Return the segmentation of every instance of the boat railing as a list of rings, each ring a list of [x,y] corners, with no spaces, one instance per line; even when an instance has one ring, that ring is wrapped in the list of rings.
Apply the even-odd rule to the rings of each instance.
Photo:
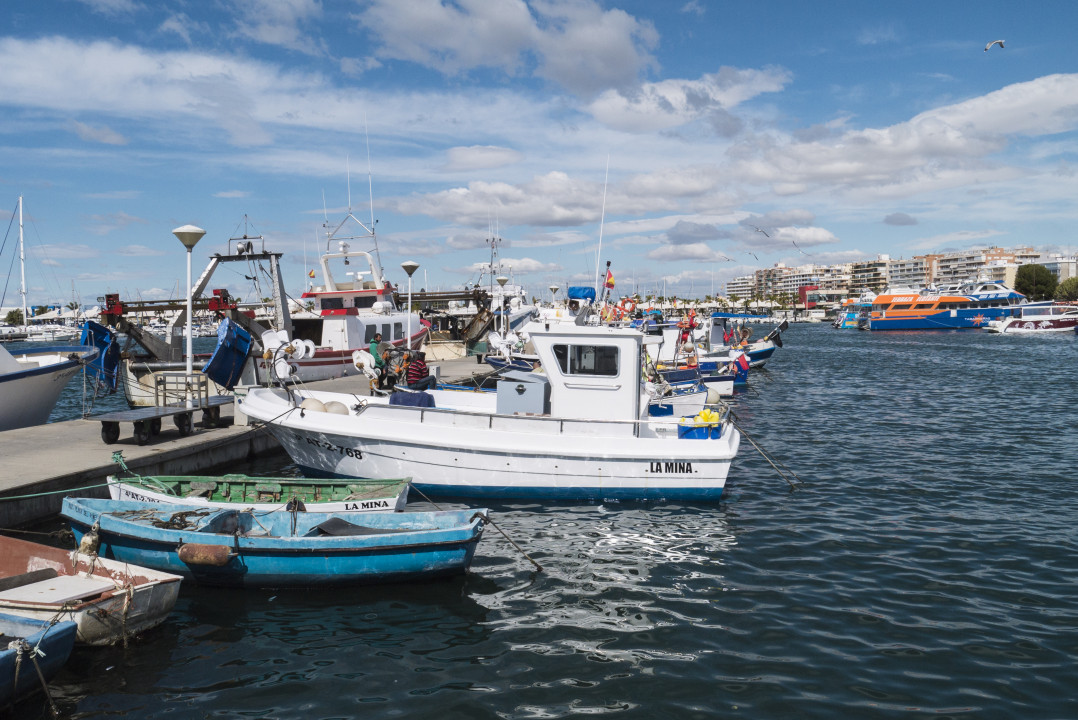
[[[494,430],[498,429],[523,433],[604,437],[676,437],[683,418],[670,416],[643,419],[608,419],[570,418],[547,415],[506,415],[465,408],[424,408],[361,402],[352,408],[356,416],[371,413],[386,414],[386,422],[392,422],[394,413],[412,413],[406,417],[412,423],[417,412],[420,424]],[[729,418],[729,407],[720,404],[720,418],[714,424],[727,425]]]

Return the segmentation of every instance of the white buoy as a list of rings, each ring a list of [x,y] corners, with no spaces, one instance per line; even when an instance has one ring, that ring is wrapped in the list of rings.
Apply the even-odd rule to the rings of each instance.
[[[300,405],[301,409],[319,412],[326,412],[327,410],[326,405],[321,401],[315,398],[305,398]]]
[[[324,404],[324,411],[331,414],[346,415],[350,414],[348,408],[345,404],[338,401],[330,401]]]

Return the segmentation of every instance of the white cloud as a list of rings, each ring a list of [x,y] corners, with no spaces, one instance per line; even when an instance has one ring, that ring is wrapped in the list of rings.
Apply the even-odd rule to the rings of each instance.
[[[373,0],[355,19],[381,42],[375,53],[380,57],[414,62],[451,75],[481,68],[496,68],[510,75],[534,75],[557,83],[573,92],[588,96],[610,86],[618,87],[632,84],[655,61],[648,51],[655,46],[658,37],[651,25],[617,9],[605,10],[593,0],[534,0],[529,4],[520,0],[458,0],[454,5],[437,0]]]
[[[162,256],[167,253],[160,249],[147,247],[147,246],[135,244],[121,247],[115,250],[117,254],[125,256],[138,257],[151,257]]]
[[[724,67],[716,73],[705,75],[698,80],[673,79],[644,84],[632,91],[608,90],[589,105],[588,109],[598,121],[611,128],[632,133],[648,133],[684,125],[712,113],[728,110],[764,93],[781,91],[792,79],[791,73],[783,68],[771,67],[760,70]]]
[[[239,190],[230,190],[228,191],[222,191],[214,193],[212,197],[224,199],[236,199],[250,197],[250,192]]]
[[[724,255],[702,242],[685,244],[667,244],[648,252],[646,258],[653,261],[664,262],[681,262],[685,261],[708,262],[723,262],[729,259]]]
[[[114,16],[132,14],[136,11],[143,9],[142,5],[131,0],[78,0],[81,4],[85,5],[95,12],[105,15]]]
[[[236,30],[239,35],[261,43],[285,48],[309,54],[316,54],[324,50],[321,41],[304,33],[302,26],[307,22],[319,19],[322,14],[321,3],[316,0],[237,0],[232,4],[238,15],[236,22]]]
[[[919,251],[939,251],[947,248],[956,249],[962,249],[983,244],[982,241],[989,238],[1005,234],[1005,231],[986,229],[984,230],[976,230],[958,231],[920,239],[907,245],[908,249]]]
[[[498,168],[518,162],[523,158],[522,154],[514,149],[487,145],[489,146],[452,147],[446,151],[447,160],[442,170],[450,172],[490,169]]]
[[[95,235],[106,235],[114,231],[128,226],[132,224],[146,224],[147,221],[141,218],[133,216],[123,212],[119,212],[105,215],[93,215],[88,218],[87,229],[88,232]]]
[[[107,127],[93,127],[77,121],[72,121],[71,125],[76,134],[82,139],[112,145],[126,145],[128,141],[122,134],[114,131]]]

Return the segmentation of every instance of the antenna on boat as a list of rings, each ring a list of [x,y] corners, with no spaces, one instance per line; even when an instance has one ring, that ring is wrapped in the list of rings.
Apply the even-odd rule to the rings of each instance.
[[[596,260],[595,282],[594,285],[596,294],[599,294],[599,265],[601,257],[601,246],[602,242],[603,226],[605,219],[605,208],[609,170],[609,156],[608,154],[606,170],[606,174],[604,178],[604,188],[601,217],[600,225],[599,238]]]
[[[364,129],[368,163],[369,206],[370,208],[370,227],[369,229],[374,245],[375,256],[378,262],[380,274],[384,277],[384,270],[381,259],[375,232],[375,228],[376,222],[374,217],[373,204],[373,186],[372,167],[369,142],[369,136],[366,115],[364,112]]]

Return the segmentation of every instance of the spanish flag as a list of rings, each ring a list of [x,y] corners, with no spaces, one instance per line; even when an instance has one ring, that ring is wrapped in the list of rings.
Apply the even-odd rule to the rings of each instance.
[[[614,288],[615,284],[614,277],[609,269],[606,275],[604,286],[607,288]]]
[[[308,274],[309,278],[315,278],[315,270],[313,269],[311,269]]]

